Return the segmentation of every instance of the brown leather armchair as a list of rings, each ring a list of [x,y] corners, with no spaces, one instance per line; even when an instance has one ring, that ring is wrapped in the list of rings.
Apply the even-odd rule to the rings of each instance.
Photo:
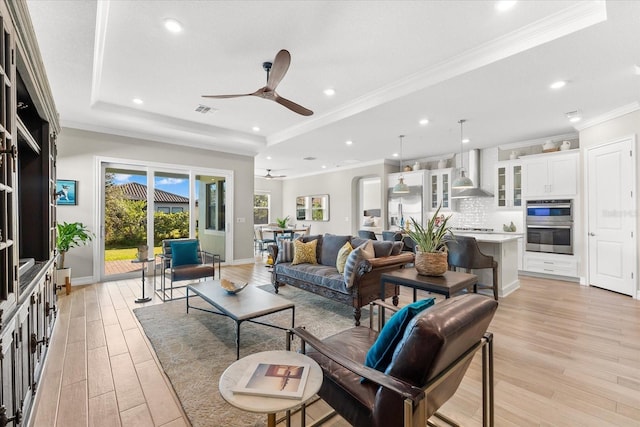
[[[323,368],[324,380],[318,395],[349,423],[357,427],[424,427],[430,417],[434,415],[453,425],[458,425],[452,420],[436,412],[456,391],[476,351],[482,347],[483,426],[493,426],[493,369],[492,334],[486,331],[498,306],[497,302],[485,296],[474,294],[465,294],[438,303],[418,315],[409,323],[401,340],[396,347],[391,363],[384,373],[364,366],[365,355],[379,334],[371,328],[359,326],[344,331],[322,340],[315,337],[302,328],[293,329],[292,333],[302,339],[302,352],[309,346],[314,348],[305,353]],[[324,416],[322,422],[330,417]]]

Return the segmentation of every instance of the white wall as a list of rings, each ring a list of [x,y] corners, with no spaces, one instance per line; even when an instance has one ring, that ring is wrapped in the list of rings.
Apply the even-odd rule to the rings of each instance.
[[[580,131],[579,135],[581,151],[581,165],[586,160],[585,151],[588,148],[593,147],[628,136],[636,135],[636,145],[640,135],[640,109],[633,112],[588,128]],[[637,172],[636,181],[636,191],[640,191],[640,168],[638,164],[638,147],[636,146],[634,156],[635,154]],[[636,206],[636,230],[640,232],[640,215],[638,215],[638,206]],[[585,262],[582,266],[582,274],[586,276],[586,271],[587,267]],[[638,245],[637,254],[640,254],[640,239],[636,238]],[[586,242],[583,251],[586,257],[587,251]],[[584,176],[580,176],[580,180],[584,183]],[[638,293],[640,294],[640,287],[637,282]],[[585,169],[583,166],[582,170],[584,174]],[[640,260],[636,263],[640,266]]]
[[[64,128],[58,138],[57,178],[78,180],[78,206],[57,206],[57,221],[80,221],[93,227],[97,220],[96,202],[100,189],[97,180],[100,171],[95,171],[96,157],[104,157],[190,167],[229,170],[234,171],[233,211],[234,217],[228,220],[233,238],[233,260],[253,259],[253,210],[254,158],[250,157],[205,150],[107,134]],[[73,267],[73,277],[92,277],[94,267],[93,246],[99,243],[95,241],[88,246],[74,249],[67,254],[66,262]],[[245,223],[237,223],[236,218],[245,218]]]
[[[381,162],[380,164],[351,168],[345,168],[332,172],[282,181],[282,216],[288,215],[295,219],[295,197],[322,194],[329,194],[329,221],[304,221],[311,224],[311,234],[322,234],[326,233],[339,234],[356,234],[362,213],[358,211],[358,202],[359,180],[362,178],[377,177],[381,178],[380,194],[381,200],[387,200],[382,192],[387,188],[386,174],[397,171],[397,166],[386,165]],[[383,212],[383,217],[386,217],[386,206],[382,206]]]

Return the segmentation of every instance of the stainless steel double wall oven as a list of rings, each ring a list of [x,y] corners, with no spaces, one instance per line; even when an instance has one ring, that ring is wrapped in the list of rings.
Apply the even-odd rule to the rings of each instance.
[[[526,251],[566,254],[573,255],[573,235],[574,231],[573,210],[573,201],[569,199],[564,200],[528,200],[526,204]]]

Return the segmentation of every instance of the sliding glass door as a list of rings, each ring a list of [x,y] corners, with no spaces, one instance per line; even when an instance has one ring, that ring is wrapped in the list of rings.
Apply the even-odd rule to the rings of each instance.
[[[136,258],[139,246],[147,244],[150,257],[161,252],[162,239],[194,237],[199,239],[203,250],[220,255],[222,263],[226,260],[228,247],[227,219],[227,187],[231,172],[217,171],[206,173],[202,171],[171,169],[161,165],[130,164],[101,161],[101,223],[100,280],[105,281],[133,277],[139,273],[141,265],[130,262]],[[155,263],[149,263],[150,274]]]

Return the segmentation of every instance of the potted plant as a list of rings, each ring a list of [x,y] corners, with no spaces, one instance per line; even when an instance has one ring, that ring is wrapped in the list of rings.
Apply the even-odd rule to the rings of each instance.
[[[283,229],[287,227],[287,224],[290,218],[291,217],[287,216],[284,218],[276,218],[276,221],[278,225],[278,227]]]
[[[92,240],[93,234],[83,223],[79,222],[69,223],[63,222],[57,224],[57,233],[56,248],[59,254],[58,268],[56,274],[56,283],[58,286],[67,285],[67,295],[70,291],[69,287],[70,283],[71,269],[65,267],[65,254],[72,248],[87,244],[87,242]]]
[[[441,205],[430,219],[426,227],[424,227],[413,218],[410,218],[411,227],[407,230],[407,234],[416,244],[415,268],[420,275],[438,276],[444,275],[448,268],[446,246],[444,240],[447,235],[452,235],[450,228],[447,224],[451,216],[438,216]]]

